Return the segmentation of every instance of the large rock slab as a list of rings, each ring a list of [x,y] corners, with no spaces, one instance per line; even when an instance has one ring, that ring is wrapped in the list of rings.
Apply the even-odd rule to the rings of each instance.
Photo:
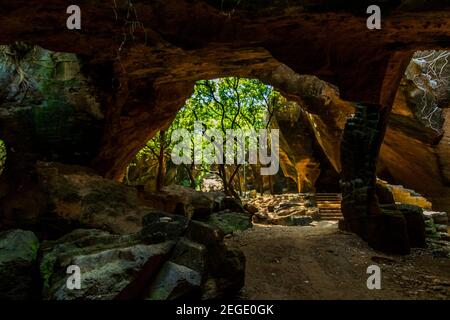
[[[22,300],[35,298],[37,279],[37,265],[36,260],[39,247],[39,241],[33,232],[20,230],[10,230],[0,233],[0,300]]]
[[[42,246],[43,257],[40,263],[41,275],[44,283],[43,294],[44,299],[57,300],[108,300],[120,298],[136,298],[140,293],[143,285],[148,284],[151,278],[155,275],[158,268],[166,259],[174,244],[170,241],[156,244],[143,244],[137,235],[113,235],[107,232],[93,229],[78,229],[56,241],[44,242]],[[79,266],[81,274],[81,288],[72,290],[67,287],[68,274],[67,269],[71,265]]]
[[[55,241],[47,241],[42,244],[42,257],[40,265],[44,299],[59,300],[79,300],[139,299],[144,298],[153,300],[182,298],[187,296],[208,299],[235,296],[244,284],[245,274],[245,257],[239,249],[229,247],[224,241],[224,231],[208,223],[190,220],[180,215],[173,215],[158,211],[153,211],[144,217],[142,230],[136,234],[119,235],[96,229],[78,229]],[[71,291],[66,284],[70,276],[67,272],[69,266],[78,266],[81,273],[81,289]]]
[[[40,184],[48,198],[48,206],[50,213],[44,218],[52,220],[56,224],[66,225],[70,223],[78,227],[97,228],[120,234],[134,233],[140,230],[142,218],[149,210],[141,205],[136,189],[111,180],[105,179],[86,168],[74,166],[68,166],[55,163],[47,163],[41,162],[36,165]]]
[[[168,261],[163,267],[150,288],[148,296],[148,300],[171,300],[190,297],[190,299],[195,298],[195,294],[200,298],[201,286],[201,274],[187,267]]]

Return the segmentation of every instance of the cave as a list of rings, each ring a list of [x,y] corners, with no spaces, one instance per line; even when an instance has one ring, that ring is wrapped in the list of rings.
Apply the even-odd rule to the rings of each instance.
[[[83,1],[80,29],[66,29],[67,4],[59,0],[40,1],[17,1],[2,6],[0,44],[0,300],[99,300],[122,299],[168,300],[188,298],[208,300],[240,297],[244,299],[396,298],[395,291],[382,296],[368,291],[357,295],[340,295],[332,291],[321,296],[305,288],[317,275],[303,279],[308,261],[290,278],[281,279],[279,288],[263,287],[298,258],[315,250],[327,256],[313,257],[326,269],[336,259],[358,249],[373,257],[359,262],[357,279],[366,282],[366,268],[373,263],[390,266],[399,256],[414,259],[423,251],[433,269],[439,287],[449,283],[450,247],[450,135],[450,7],[438,1],[375,1],[383,11],[381,30],[366,27],[368,1],[274,1],[267,5],[254,1],[172,0],[157,1],[121,0]],[[254,128],[280,132],[276,157],[281,169],[265,177],[255,173],[262,164],[207,167],[208,176],[197,167],[171,163],[161,146],[175,125],[186,129],[188,105],[195,105],[189,119],[201,107],[211,113],[237,90],[251,90],[246,85],[271,92],[247,103],[238,100],[222,117],[245,104],[246,112],[265,124]],[[70,291],[66,288],[66,268],[79,265],[87,287]],[[401,292],[404,299],[427,298],[450,299],[448,290],[418,292],[412,283],[411,290]],[[201,96],[200,86],[223,84],[223,95]],[[212,185],[217,175],[223,180],[218,188],[204,187],[207,178]],[[256,107],[266,99],[269,112],[260,114]],[[264,264],[265,278],[257,277],[259,263]],[[348,275],[347,294],[355,280]],[[393,286],[402,287],[393,275]],[[149,153],[157,157],[150,164]],[[269,149],[276,144],[271,137]]]

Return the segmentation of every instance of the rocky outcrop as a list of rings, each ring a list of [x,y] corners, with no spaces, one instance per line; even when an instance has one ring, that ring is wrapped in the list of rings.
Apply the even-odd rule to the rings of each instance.
[[[156,132],[169,124],[192,91],[195,81],[220,77],[225,75],[258,78],[278,89],[284,96],[305,106],[325,134],[318,140],[324,150],[343,150],[345,154],[325,151],[332,165],[337,168],[336,158],[343,158],[344,212],[347,203],[364,213],[372,211],[376,162],[380,144],[371,142],[371,124],[361,127],[361,132],[345,129],[343,147],[336,146],[336,130],[326,131],[331,121],[326,121],[326,114],[337,108],[323,93],[331,87],[300,73],[313,75],[336,85],[342,98],[369,108],[372,115],[389,111],[401,77],[413,50],[425,48],[446,48],[450,34],[450,12],[447,4],[440,2],[385,2],[386,14],[383,18],[383,33],[366,28],[366,3],[326,1],[256,3],[252,1],[190,1],[186,0],[134,1],[87,0],[83,5],[83,32],[68,31],[61,16],[66,12],[66,5],[56,0],[47,1],[44,9],[41,2],[20,0],[5,5],[0,15],[3,26],[0,43],[10,45],[2,50],[2,98],[0,109],[0,138],[6,142],[9,154],[4,172],[0,177],[0,205],[4,216],[14,225],[16,216],[39,213],[39,190],[29,186],[36,182],[31,169],[36,160],[57,161],[87,165],[105,177],[120,180],[131,159]],[[396,136],[393,132],[390,146],[395,150],[385,157],[386,166],[401,177],[433,187],[435,198],[441,190],[441,180],[434,179],[435,161],[424,162],[432,174],[424,175],[420,167],[414,179],[407,176],[421,165],[404,166],[398,159],[408,158],[412,164],[411,155],[397,156],[408,134]],[[433,148],[414,141],[410,150],[420,152],[420,159],[427,159]],[[53,57],[51,52],[22,45],[20,41],[37,45],[55,52],[71,52]],[[387,116],[380,120],[376,138],[383,138]],[[83,208],[81,217],[84,222],[97,224]],[[112,223],[105,206],[94,210],[101,212],[100,216]],[[134,222],[121,221],[120,230],[132,230]],[[404,124],[409,119],[397,118],[397,126]],[[359,159],[356,149],[361,146],[363,151]]]
[[[144,191],[140,193],[140,197],[144,203],[153,208],[165,211],[165,212],[184,215],[189,218],[193,218],[197,220],[207,220],[212,213],[219,212],[227,209],[236,212],[243,212],[245,211],[240,201],[232,197],[228,196],[223,192],[219,191],[203,192],[197,191],[191,188],[185,187],[178,185],[172,185],[164,187],[160,192]]]
[[[291,226],[303,226],[311,224],[315,220],[320,219],[319,210],[314,204],[314,194],[285,194],[281,195],[268,195],[244,200],[246,204],[253,207],[258,210],[254,213],[253,220],[255,223]]]
[[[0,300],[22,300],[37,299],[39,296],[39,286],[37,264],[37,257],[39,246],[39,242],[35,235],[30,231],[16,230],[10,230],[0,233]]]
[[[62,224],[92,228],[101,228],[117,234],[125,234],[138,232],[142,228],[141,220],[148,210],[139,200],[138,193],[136,189],[117,182],[105,179],[86,168],[63,165],[55,163],[38,163],[37,168],[38,180],[42,191],[46,197],[48,212],[43,213],[45,217],[36,217],[36,224],[42,218],[55,225]]]
[[[131,159],[152,135],[170,122],[192,90],[194,81],[228,75],[259,78],[274,86],[291,98],[298,96],[298,80],[291,76],[283,76],[286,67],[295,74],[300,73],[317,76],[338,86],[342,97],[347,100],[384,106],[396,90],[397,78],[403,71],[404,62],[409,60],[411,51],[419,48],[445,46],[445,38],[449,36],[448,12],[445,4],[427,5],[420,3],[411,8],[398,3],[388,2],[389,12],[384,18],[383,33],[369,31],[366,26],[366,5],[349,3],[337,4],[332,1],[314,1],[306,3],[286,3],[278,1],[270,4],[261,4],[227,1],[177,1],[135,2],[88,1],[82,5],[84,32],[67,31],[61,18],[68,8],[56,0],[46,1],[46,10],[42,10],[38,2],[17,1],[5,7],[1,14],[5,29],[0,38],[2,44],[13,44],[17,41],[31,43],[56,52],[70,52],[86,57],[84,74],[89,74],[94,87],[103,89],[105,93],[99,98],[104,119],[98,123],[99,129],[92,133],[85,150],[79,150],[84,162],[90,162],[101,173],[112,178],[120,178]],[[62,162],[64,142],[57,139],[50,149],[39,155],[40,160],[52,156]],[[31,136],[24,133],[22,141],[11,139],[14,128],[10,127],[4,133],[8,136],[7,143],[17,150]],[[33,125],[20,118],[16,127],[34,128]],[[136,16],[129,18],[131,4],[137,11]],[[79,114],[86,113],[88,106],[79,107]],[[130,23],[141,27],[127,30]],[[31,24],[36,27],[32,32],[26,27]],[[43,145],[49,140],[44,134]],[[61,126],[61,131],[65,132],[67,126]],[[62,114],[57,109],[54,116]],[[124,40],[123,33],[130,35]]]
[[[128,297],[133,294],[133,286],[145,286],[156,271],[158,267],[166,258],[173,245],[172,241],[155,244],[140,243],[138,237],[112,235],[105,231],[88,229],[84,230],[76,230],[56,241],[43,243],[42,248],[43,257],[40,263],[41,276],[44,284],[43,293],[43,298],[51,300],[111,300],[121,296]],[[80,269],[81,283],[80,290],[67,287],[68,277],[67,271],[69,266],[76,266]]]
[[[320,164],[315,157],[313,148],[313,144],[316,143],[313,137],[313,132],[305,111],[301,110],[300,106],[296,103],[291,102],[286,104],[283,108],[277,111],[271,127],[280,130],[280,165],[284,175],[296,182],[299,193],[314,192],[316,181],[320,174]]]
[[[244,282],[245,270],[245,258],[240,250],[226,246],[223,241],[224,233],[212,225],[161,212],[152,212],[145,217],[143,223],[144,227],[141,232],[127,235],[114,235],[102,230],[88,229],[78,229],[57,240],[42,243],[40,266],[44,299],[59,300],[79,300],[143,299],[158,300],[168,300],[180,298],[193,298],[214,299],[237,294]],[[81,290],[71,290],[67,285],[69,278],[67,271],[70,266],[79,267]]]
[[[172,300],[189,296],[189,298],[199,298],[201,292],[200,288],[202,279],[201,278],[201,274],[191,269],[181,265],[168,261],[162,268],[155,281],[149,289],[148,300]]]
[[[400,185],[392,185],[379,179],[377,181],[377,185],[387,189],[387,197],[391,197],[391,201],[387,202],[379,202],[382,203],[395,203],[395,202],[399,203],[412,205],[420,207],[424,209],[430,210],[432,207],[432,203],[422,196],[413,190],[407,189]]]
[[[449,221],[447,213],[443,212],[428,211],[424,211],[424,214],[426,226],[426,231],[427,237],[439,240],[450,241],[450,232]]]

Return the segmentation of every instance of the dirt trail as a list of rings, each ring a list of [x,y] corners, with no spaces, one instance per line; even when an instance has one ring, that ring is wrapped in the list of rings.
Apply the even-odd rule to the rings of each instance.
[[[240,247],[247,257],[246,282],[241,295],[243,299],[412,299],[450,299],[450,259],[433,257],[430,250],[414,249],[410,256],[393,256],[374,251],[355,235],[338,231],[336,224],[321,222],[317,227],[292,227],[255,225],[252,229],[235,234],[228,239],[229,244]],[[366,273],[368,265],[379,265],[382,271],[382,290],[367,290],[366,282],[369,275]]]

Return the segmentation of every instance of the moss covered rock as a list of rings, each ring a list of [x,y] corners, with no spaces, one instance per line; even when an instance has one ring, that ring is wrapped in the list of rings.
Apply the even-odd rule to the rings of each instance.
[[[225,235],[230,234],[237,231],[242,231],[248,229],[252,227],[252,217],[249,215],[244,213],[228,212],[226,213],[218,213],[212,214],[208,220],[208,223],[222,230]]]
[[[11,230],[0,233],[0,300],[22,300],[34,298],[36,293],[37,285],[37,266],[36,262],[39,245],[39,241],[33,232],[20,230]]]

